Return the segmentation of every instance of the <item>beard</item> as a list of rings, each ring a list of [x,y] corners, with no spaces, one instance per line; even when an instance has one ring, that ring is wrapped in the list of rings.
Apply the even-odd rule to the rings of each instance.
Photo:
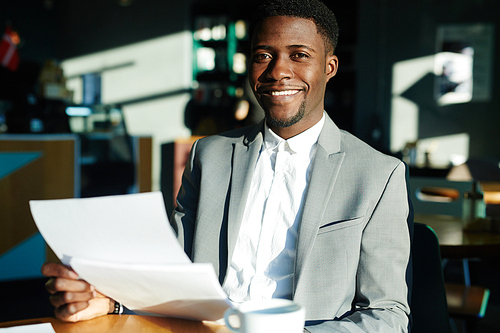
[[[304,117],[306,106],[306,100],[304,99],[301,104],[299,108],[297,113],[291,117],[287,119],[279,119],[272,117],[271,117],[270,113],[266,110],[265,109],[266,119],[267,121],[269,126],[279,128],[286,128],[291,126],[297,123]]]

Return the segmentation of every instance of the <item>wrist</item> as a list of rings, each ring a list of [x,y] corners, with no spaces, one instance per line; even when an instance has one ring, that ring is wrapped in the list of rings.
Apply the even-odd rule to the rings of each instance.
[[[113,299],[109,299],[109,305],[108,314],[112,314],[114,310],[115,305],[115,301]]]
[[[110,310],[112,310],[108,313],[113,314],[122,314],[123,312],[123,308],[122,304],[116,301],[110,300]]]
[[[109,300],[109,307],[108,314],[119,314],[124,311],[120,311],[122,308],[120,303],[115,301],[116,300],[110,299]]]

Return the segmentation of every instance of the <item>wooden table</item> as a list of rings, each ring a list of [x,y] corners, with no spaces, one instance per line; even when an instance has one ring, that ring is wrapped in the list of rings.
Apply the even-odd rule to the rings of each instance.
[[[414,221],[429,225],[436,233],[438,237],[441,251],[441,257],[449,259],[479,258],[500,257],[500,234],[489,232],[464,231],[462,225],[461,219],[456,217],[439,215],[415,215]]]
[[[76,323],[66,323],[54,318],[44,318],[24,320],[0,323],[0,328],[41,323],[51,323],[56,333],[84,333],[107,332],[111,333],[120,332],[140,333],[141,332],[154,333],[158,332],[167,333],[227,333],[231,332],[224,326],[211,322],[201,322],[171,318],[130,315],[107,315],[94,319]]]

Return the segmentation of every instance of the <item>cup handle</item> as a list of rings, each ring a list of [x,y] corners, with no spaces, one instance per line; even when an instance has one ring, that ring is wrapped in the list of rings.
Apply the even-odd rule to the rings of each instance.
[[[240,331],[240,327],[236,328],[231,325],[229,321],[229,317],[232,315],[237,315],[238,317],[238,313],[235,309],[231,308],[229,308],[225,311],[224,315],[224,319],[226,327],[230,329],[230,330],[234,332],[238,332]]]

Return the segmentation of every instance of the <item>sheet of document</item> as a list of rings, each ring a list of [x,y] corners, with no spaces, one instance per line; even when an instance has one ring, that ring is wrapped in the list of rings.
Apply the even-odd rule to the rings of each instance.
[[[49,323],[43,323],[41,324],[37,324],[18,326],[6,328],[0,328],[0,333],[56,333],[51,324]]]
[[[184,264],[162,265],[138,265],[97,262],[73,258],[71,262],[72,267],[87,281],[97,287],[99,291],[125,305],[130,309],[140,313],[149,313],[189,319],[215,321],[223,317],[225,311],[229,305],[211,264]]]
[[[148,193],[77,199],[30,201],[31,212],[38,228],[45,240],[62,262],[72,267],[80,277],[93,285],[102,293],[122,303],[129,309],[140,312],[199,320],[216,320],[222,318],[224,312],[229,306],[229,302],[218,281],[211,264],[193,264],[184,252],[177,240],[168,220],[161,191]]]

